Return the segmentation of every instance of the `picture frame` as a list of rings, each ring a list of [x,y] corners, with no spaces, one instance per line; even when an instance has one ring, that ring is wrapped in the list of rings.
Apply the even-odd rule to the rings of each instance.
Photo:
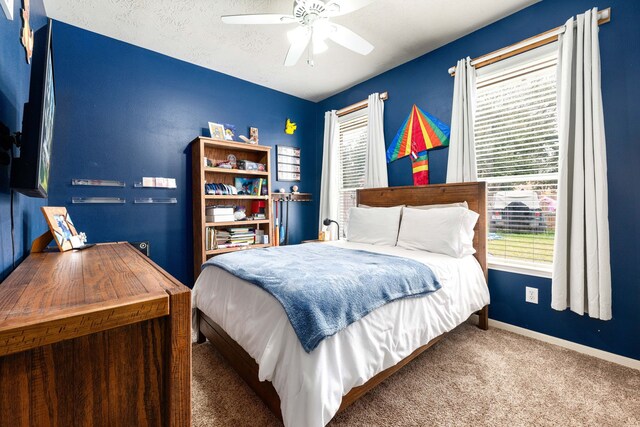
[[[65,207],[44,206],[40,208],[45,218],[52,236],[61,252],[73,249],[72,237],[78,235],[75,227]]]
[[[229,124],[225,124],[223,125],[224,129],[224,139],[230,141],[235,141],[236,132],[236,128],[235,125]]]
[[[301,164],[300,160],[301,154],[301,150],[299,147],[295,147],[283,145],[277,145],[276,148],[277,170],[277,181],[301,181]]]
[[[218,123],[208,122],[209,129],[211,138],[219,139],[221,140],[225,140],[225,129],[223,125]]]
[[[249,141],[250,144],[255,144],[255,145],[259,144],[259,131],[257,127],[250,127],[249,132],[250,136]]]

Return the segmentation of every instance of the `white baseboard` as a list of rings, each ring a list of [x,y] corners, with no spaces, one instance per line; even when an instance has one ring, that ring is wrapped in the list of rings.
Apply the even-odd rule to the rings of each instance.
[[[560,346],[574,351],[628,367],[633,369],[640,370],[640,360],[633,359],[572,342],[570,341],[558,338],[495,320],[489,318],[489,326],[515,333],[521,335],[541,341]],[[474,320],[477,320],[477,315],[473,315]]]

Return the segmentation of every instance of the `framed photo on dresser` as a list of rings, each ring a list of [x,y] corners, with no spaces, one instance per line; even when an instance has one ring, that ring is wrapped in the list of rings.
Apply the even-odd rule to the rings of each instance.
[[[74,247],[72,239],[78,234],[74,225],[65,207],[43,206],[41,209],[44,215],[52,235],[61,253],[62,252],[73,249]]]

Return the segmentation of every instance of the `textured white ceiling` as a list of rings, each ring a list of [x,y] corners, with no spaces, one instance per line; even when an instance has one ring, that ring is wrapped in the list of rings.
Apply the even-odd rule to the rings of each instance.
[[[365,80],[413,59],[539,1],[531,0],[379,0],[351,14],[335,18],[335,22],[346,26],[372,43],[376,49],[367,56],[360,56],[328,40],[329,50],[315,57],[315,67],[310,67],[301,59],[295,67],[284,67],[283,62],[288,49],[287,32],[297,24],[249,26],[221,24],[220,15],[251,13],[292,13],[293,0],[44,0],[47,15],[52,18],[97,33],[312,101],[319,101]]]

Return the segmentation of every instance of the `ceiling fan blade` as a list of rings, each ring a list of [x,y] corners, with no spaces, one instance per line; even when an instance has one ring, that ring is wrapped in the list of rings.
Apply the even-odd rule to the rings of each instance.
[[[228,24],[248,24],[252,25],[275,24],[287,24],[296,22],[296,18],[292,15],[274,14],[245,14],[243,15],[227,15],[221,17],[223,23]]]
[[[374,2],[376,0],[331,0],[326,3],[325,7],[325,11],[322,15],[327,17],[331,17],[343,15],[351,13],[364,7]]]
[[[305,51],[311,39],[311,31],[305,31],[299,33],[301,34],[295,38],[292,42],[285,59],[284,66],[292,66],[296,64],[301,56]]]
[[[340,44],[340,45],[362,55],[368,55],[374,48],[374,46],[363,38],[346,27],[336,24],[331,24],[335,31],[333,31],[329,34],[329,38],[336,43]]]

